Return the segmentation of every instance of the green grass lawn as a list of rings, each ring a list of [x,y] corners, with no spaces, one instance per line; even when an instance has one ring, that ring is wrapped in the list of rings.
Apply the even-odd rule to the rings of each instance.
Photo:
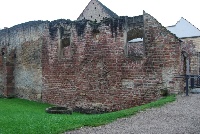
[[[117,119],[118,118],[126,117],[134,114],[138,112],[139,111],[144,110],[148,108],[157,107],[161,106],[169,102],[171,102],[175,100],[175,95],[173,95],[161,99],[157,101],[140,106],[135,107],[128,109],[110,113],[103,114],[89,115],[77,113],[73,113],[72,115],[67,115],[49,114],[45,112],[45,109],[52,105],[25,100],[15,98],[11,99],[8,99],[0,98],[0,134],[57,134],[85,126],[97,126],[111,122]]]

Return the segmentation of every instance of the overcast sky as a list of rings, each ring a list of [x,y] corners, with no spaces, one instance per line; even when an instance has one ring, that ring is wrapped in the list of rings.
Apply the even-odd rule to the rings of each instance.
[[[0,0],[0,28],[9,27],[22,23],[29,21],[38,20],[48,20],[50,21],[63,18],[64,19],[76,20],[77,18],[87,5],[90,0]],[[135,16],[143,14],[143,10],[155,17],[163,26],[170,26],[175,24],[182,17],[186,19],[198,28],[200,29],[200,7],[199,0],[99,0],[114,12],[120,16]]]

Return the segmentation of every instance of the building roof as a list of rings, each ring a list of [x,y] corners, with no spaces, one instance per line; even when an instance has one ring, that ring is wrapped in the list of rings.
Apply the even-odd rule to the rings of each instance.
[[[98,0],[91,0],[80,15],[77,19],[78,20],[86,19],[89,20],[93,20],[91,21],[97,20],[97,22],[101,22],[99,21],[102,20],[105,18],[117,18],[118,16],[117,14],[112,11],[104,5]]]
[[[113,18],[118,17],[118,15],[112,11],[104,5],[99,1],[97,0],[99,3],[104,9],[107,13],[108,14]]]
[[[200,30],[193,25],[188,21],[182,17],[175,25],[167,27],[167,28],[170,32],[174,34],[179,38],[195,37],[196,37],[200,36]]]

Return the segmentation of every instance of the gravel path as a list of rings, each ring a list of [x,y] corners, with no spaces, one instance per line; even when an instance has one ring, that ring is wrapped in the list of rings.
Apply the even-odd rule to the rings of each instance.
[[[200,94],[190,94],[190,96],[177,96],[177,100],[174,102],[166,105],[160,108],[154,108],[146,110],[128,118],[123,118],[106,125],[97,127],[86,127],[73,131],[64,133],[67,134],[200,134]]]

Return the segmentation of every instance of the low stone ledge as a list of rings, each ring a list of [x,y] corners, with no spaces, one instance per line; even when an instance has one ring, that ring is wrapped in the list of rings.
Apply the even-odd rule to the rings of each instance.
[[[73,112],[73,110],[69,108],[65,107],[61,107],[56,106],[52,107],[46,108],[46,112],[52,114],[72,114]]]
[[[75,112],[77,112],[85,114],[99,114],[106,113],[110,112],[109,107],[106,106],[100,103],[79,103],[81,104],[77,104],[74,109]]]
[[[190,92],[190,93],[195,94],[200,94],[200,88],[194,88],[196,89],[192,89]]]

